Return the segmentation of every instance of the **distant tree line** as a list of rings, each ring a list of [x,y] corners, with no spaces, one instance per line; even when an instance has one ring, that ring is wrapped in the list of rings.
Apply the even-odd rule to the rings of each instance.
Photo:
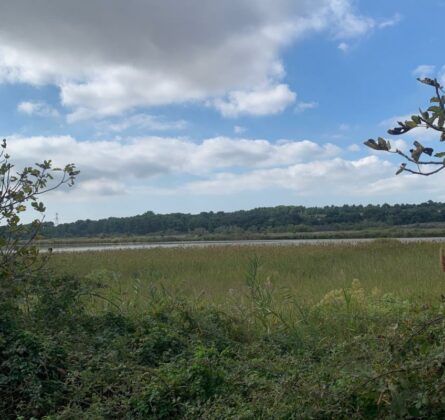
[[[304,232],[330,230],[344,230],[358,228],[394,226],[445,222],[445,203],[429,201],[421,204],[371,205],[353,205],[314,207],[292,206],[280,206],[268,208],[257,208],[252,210],[228,212],[204,212],[197,214],[174,213],[168,214],[156,214],[150,211],[140,215],[120,218],[112,217],[95,221],[91,220],[81,220],[56,226],[51,222],[45,223],[41,232],[44,237],[51,238],[100,236],[143,235],[199,234],[214,233],[231,234],[245,232],[258,233],[281,232]]]

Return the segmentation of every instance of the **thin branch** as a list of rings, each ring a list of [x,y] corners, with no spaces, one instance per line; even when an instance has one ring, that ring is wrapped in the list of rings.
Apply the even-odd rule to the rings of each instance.
[[[435,85],[436,95],[439,101],[440,107],[445,114],[445,105],[440,94],[439,89],[439,85],[437,84]]]
[[[415,164],[420,165],[442,165],[444,164],[443,160],[441,161],[416,161],[398,149],[395,149],[397,150],[393,152],[391,150],[390,153],[395,153],[400,155],[406,159],[407,160]]]
[[[427,128],[431,128],[437,131],[441,132],[445,132],[445,128],[440,128],[440,127],[435,125],[431,123],[421,115],[421,111],[419,116],[418,114],[418,116],[422,122],[423,121],[427,126]]]
[[[429,176],[435,174],[439,172],[445,168],[445,164],[444,166],[442,166],[436,170],[429,172],[426,173],[412,170],[408,168],[404,168],[403,170],[410,173],[418,175],[427,176]]]

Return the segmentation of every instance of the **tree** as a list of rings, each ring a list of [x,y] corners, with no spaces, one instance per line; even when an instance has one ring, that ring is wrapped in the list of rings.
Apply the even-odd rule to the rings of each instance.
[[[405,172],[425,176],[429,176],[437,173],[445,168],[445,151],[434,153],[433,148],[424,146],[418,141],[413,141],[413,147],[410,151],[410,156],[398,149],[393,150],[389,141],[379,136],[377,140],[369,139],[363,143],[374,150],[379,150],[400,155],[406,162],[401,163],[400,168],[397,170],[396,175]],[[423,79],[417,78],[418,81],[433,88],[436,94],[430,99],[431,106],[425,111],[419,109],[419,113],[411,116],[411,119],[404,122],[399,121],[397,127],[388,130],[388,134],[393,135],[402,135],[417,127],[422,127],[437,131],[440,135],[440,142],[445,141],[445,97],[443,88],[436,79],[425,78]],[[424,158],[424,155],[436,158],[432,159]]]
[[[29,205],[38,213],[43,214],[46,208],[40,199],[41,195],[58,188],[64,184],[72,186],[78,173],[74,164],[69,164],[62,168],[54,168],[50,160],[17,170],[10,160],[10,155],[6,152],[7,146],[6,139],[0,145],[0,282],[3,289],[6,282],[15,276],[16,281],[20,275],[28,273],[37,264],[39,255],[38,248],[32,244],[40,229],[42,222],[42,218],[38,219],[27,225],[21,224],[21,215],[27,210]]]

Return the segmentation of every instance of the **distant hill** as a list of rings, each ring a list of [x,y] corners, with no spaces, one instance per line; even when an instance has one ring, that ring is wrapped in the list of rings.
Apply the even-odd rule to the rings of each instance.
[[[118,218],[114,217],[98,220],[81,220],[56,226],[51,222],[45,223],[41,233],[47,238],[86,237],[135,235],[176,235],[191,234],[196,235],[211,234],[270,233],[289,232],[311,232],[344,230],[411,225],[437,224],[445,222],[445,204],[429,201],[421,204],[373,205],[351,205],[318,207],[286,206],[268,207],[230,212],[204,212],[197,214],[174,213],[170,214],[156,214],[150,211],[136,216]]]

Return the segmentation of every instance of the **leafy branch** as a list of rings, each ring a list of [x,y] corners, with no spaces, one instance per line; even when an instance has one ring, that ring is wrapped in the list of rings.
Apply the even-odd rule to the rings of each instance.
[[[29,272],[32,266],[36,265],[38,258],[38,249],[32,244],[40,229],[43,218],[35,220],[27,226],[21,224],[21,214],[28,210],[29,205],[37,212],[43,214],[46,208],[40,199],[41,195],[58,188],[65,183],[69,186],[74,185],[76,177],[79,173],[74,164],[69,164],[62,168],[53,167],[51,160],[46,160],[42,163],[37,163],[33,166],[28,166],[21,170],[16,171],[10,160],[10,155],[6,152],[7,143],[4,138],[0,146],[0,278],[9,278],[19,272]]]
[[[390,153],[397,154],[407,161],[402,163],[396,173],[398,175],[403,172],[406,172],[418,175],[429,176],[437,173],[441,171],[445,168],[445,151],[435,153],[433,148],[424,146],[418,141],[413,141],[413,147],[410,151],[410,155],[406,154],[398,149],[392,150],[390,142],[379,136],[377,140],[369,139],[363,143],[374,150],[384,151]],[[434,88],[435,94],[430,100],[431,106],[425,111],[419,108],[419,113],[411,116],[411,119],[403,122],[398,121],[398,126],[388,130],[388,134],[393,135],[402,135],[410,131],[415,128],[421,127],[434,130],[440,133],[440,142],[445,141],[445,97],[443,88],[436,79],[425,78],[423,79],[418,78],[417,81]],[[421,160],[423,155],[432,156],[437,159],[429,160]],[[414,169],[407,165],[414,164]],[[429,166],[434,166],[434,169],[430,169]]]

